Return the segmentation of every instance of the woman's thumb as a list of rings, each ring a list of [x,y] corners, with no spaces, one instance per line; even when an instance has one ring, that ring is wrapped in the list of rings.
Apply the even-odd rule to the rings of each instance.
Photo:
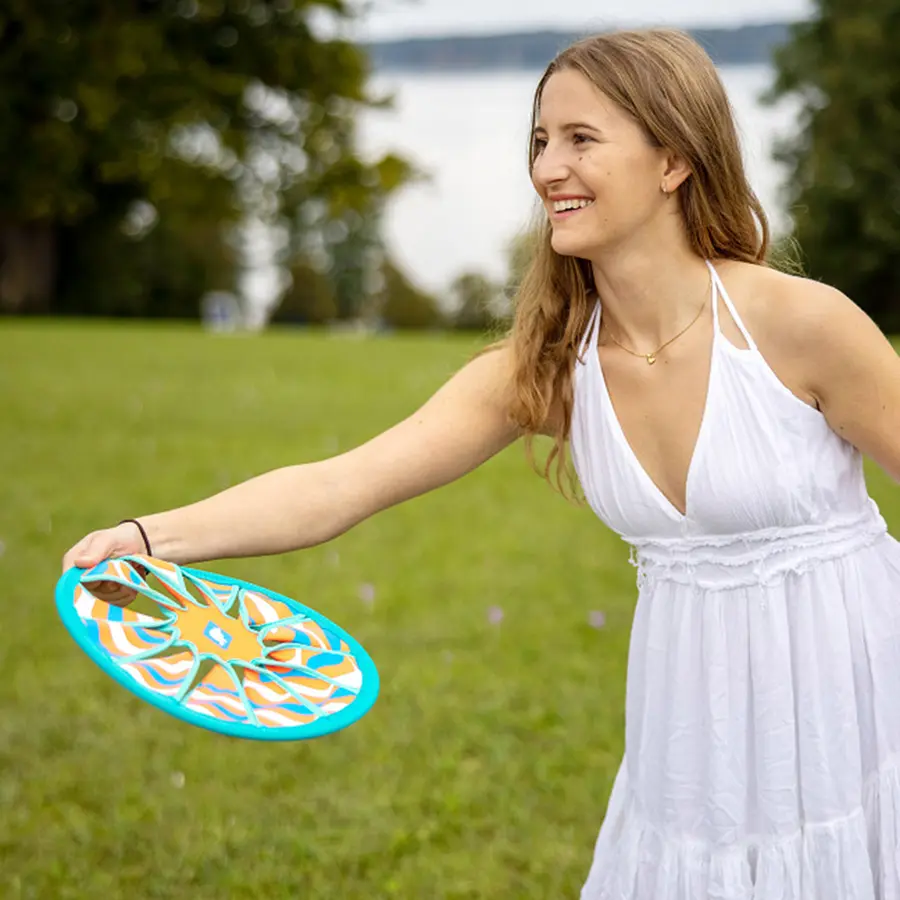
[[[90,568],[112,555],[113,543],[109,536],[100,533],[90,535],[70,551],[67,561],[72,565],[82,568]]]

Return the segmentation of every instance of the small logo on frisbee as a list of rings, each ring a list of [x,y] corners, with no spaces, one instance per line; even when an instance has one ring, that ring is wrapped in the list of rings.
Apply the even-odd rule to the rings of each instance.
[[[209,622],[203,632],[206,637],[222,649],[227,650],[232,641],[232,637],[219,626],[213,622]]]

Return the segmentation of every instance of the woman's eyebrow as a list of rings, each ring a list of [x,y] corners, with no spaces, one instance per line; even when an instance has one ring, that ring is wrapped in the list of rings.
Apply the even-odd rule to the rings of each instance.
[[[595,126],[581,122],[573,122],[561,126],[560,130],[563,131],[588,130],[599,133],[601,131]],[[541,125],[537,125],[534,130],[536,132],[546,133],[547,129]]]

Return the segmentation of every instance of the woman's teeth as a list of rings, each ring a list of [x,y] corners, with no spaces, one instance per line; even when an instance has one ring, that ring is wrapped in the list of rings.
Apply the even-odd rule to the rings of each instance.
[[[594,200],[583,199],[572,199],[568,200],[554,201],[553,206],[554,212],[559,213],[573,210],[586,208],[594,203]]]

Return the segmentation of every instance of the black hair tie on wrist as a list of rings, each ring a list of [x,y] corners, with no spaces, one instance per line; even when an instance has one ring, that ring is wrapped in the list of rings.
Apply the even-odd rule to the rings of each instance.
[[[130,523],[136,525],[143,539],[148,556],[153,556],[151,545],[146,532],[144,528],[138,520],[134,519],[126,519],[119,522],[120,525]]]

